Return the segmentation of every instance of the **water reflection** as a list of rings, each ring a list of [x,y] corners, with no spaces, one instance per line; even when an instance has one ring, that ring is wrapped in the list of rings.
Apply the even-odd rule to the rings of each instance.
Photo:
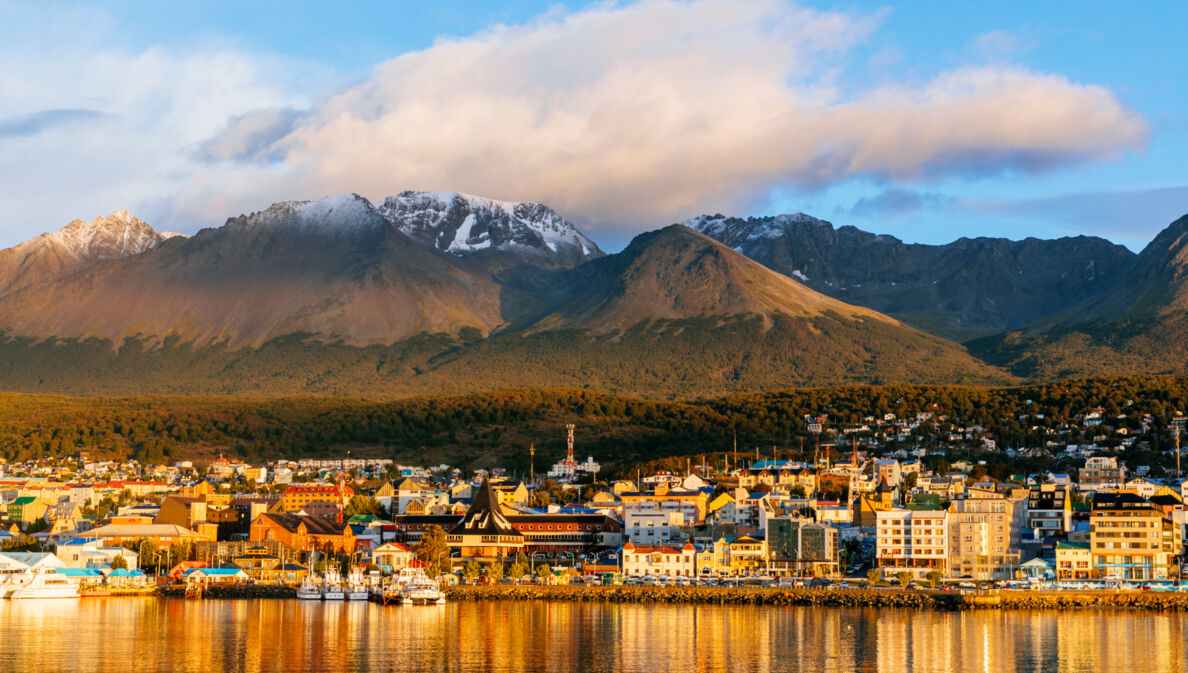
[[[440,606],[386,608],[360,603],[326,604],[291,601],[192,601],[133,598],[0,602],[0,670],[157,672],[272,671],[683,671],[940,671],[994,673],[1030,671],[1186,671],[1188,615],[1107,611],[1055,612],[938,612],[706,606],[653,606],[550,603],[462,603]]]

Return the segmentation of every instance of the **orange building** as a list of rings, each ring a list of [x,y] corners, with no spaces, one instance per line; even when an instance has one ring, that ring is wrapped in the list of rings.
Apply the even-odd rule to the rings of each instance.
[[[350,526],[328,518],[314,516],[276,513],[262,513],[251,523],[249,538],[252,542],[277,541],[293,550],[302,551],[337,552],[355,552],[355,536]]]
[[[316,502],[331,503],[340,508],[345,508],[355,493],[353,489],[344,485],[320,483],[303,483],[290,485],[282,494],[281,509],[286,512],[297,512],[303,510],[308,504]]]

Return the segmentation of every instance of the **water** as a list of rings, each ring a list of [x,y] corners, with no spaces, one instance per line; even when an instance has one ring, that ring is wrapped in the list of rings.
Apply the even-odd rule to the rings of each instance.
[[[61,671],[153,672],[280,671],[684,671],[926,671],[1004,673],[1027,671],[1065,671],[1149,673],[1187,670],[1188,614],[1106,611],[985,611],[954,613],[928,611],[738,606],[672,606],[511,602],[457,603],[444,606],[384,607],[363,603],[326,604],[292,601],[191,601],[142,598],[0,601],[0,671],[42,672]]]

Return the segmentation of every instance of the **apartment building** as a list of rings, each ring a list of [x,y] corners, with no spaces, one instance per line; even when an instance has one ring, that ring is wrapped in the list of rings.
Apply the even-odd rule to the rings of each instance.
[[[1027,528],[1037,531],[1039,537],[1064,537],[1072,528],[1072,513],[1071,500],[1067,486],[1062,486],[1052,483],[1033,485],[1028,493],[1027,508]]]
[[[1118,464],[1117,458],[1113,457],[1095,456],[1087,459],[1085,466],[1079,469],[1079,488],[1084,491],[1098,491],[1118,488],[1122,488],[1126,481],[1126,466]]]
[[[1178,559],[1182,543],[1182,527],[1165,516],[1164,512],[1151,502],[1133,493],[1099,493],[1094,495],[1090,523],[1090,544],[1094,576],[1107,579],[1137,580],[1169,579],[1178,577]]]
[[[1015,497],[992,490],[970,488],[964,495],[951,501],[948,520],[949,544],[949,575],[979,579],[1012,579],[1019,565],[1021,530],[1026,518],[1027,498]]]
[[[934,569],[948,573],[949,543],[948,520],[949,512],[944,510],[918,510],[892,509],[876,512],[876,563],[884,573],[893,574],[904,571],[922,575]]]

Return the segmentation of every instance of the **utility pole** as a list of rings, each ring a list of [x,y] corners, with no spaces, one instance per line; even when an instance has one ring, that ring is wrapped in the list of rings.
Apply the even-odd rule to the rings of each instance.
[[[530,445],[530,483],[535,484],[534,471],[534,456],[535,452],[534,447],[534,441]]]

